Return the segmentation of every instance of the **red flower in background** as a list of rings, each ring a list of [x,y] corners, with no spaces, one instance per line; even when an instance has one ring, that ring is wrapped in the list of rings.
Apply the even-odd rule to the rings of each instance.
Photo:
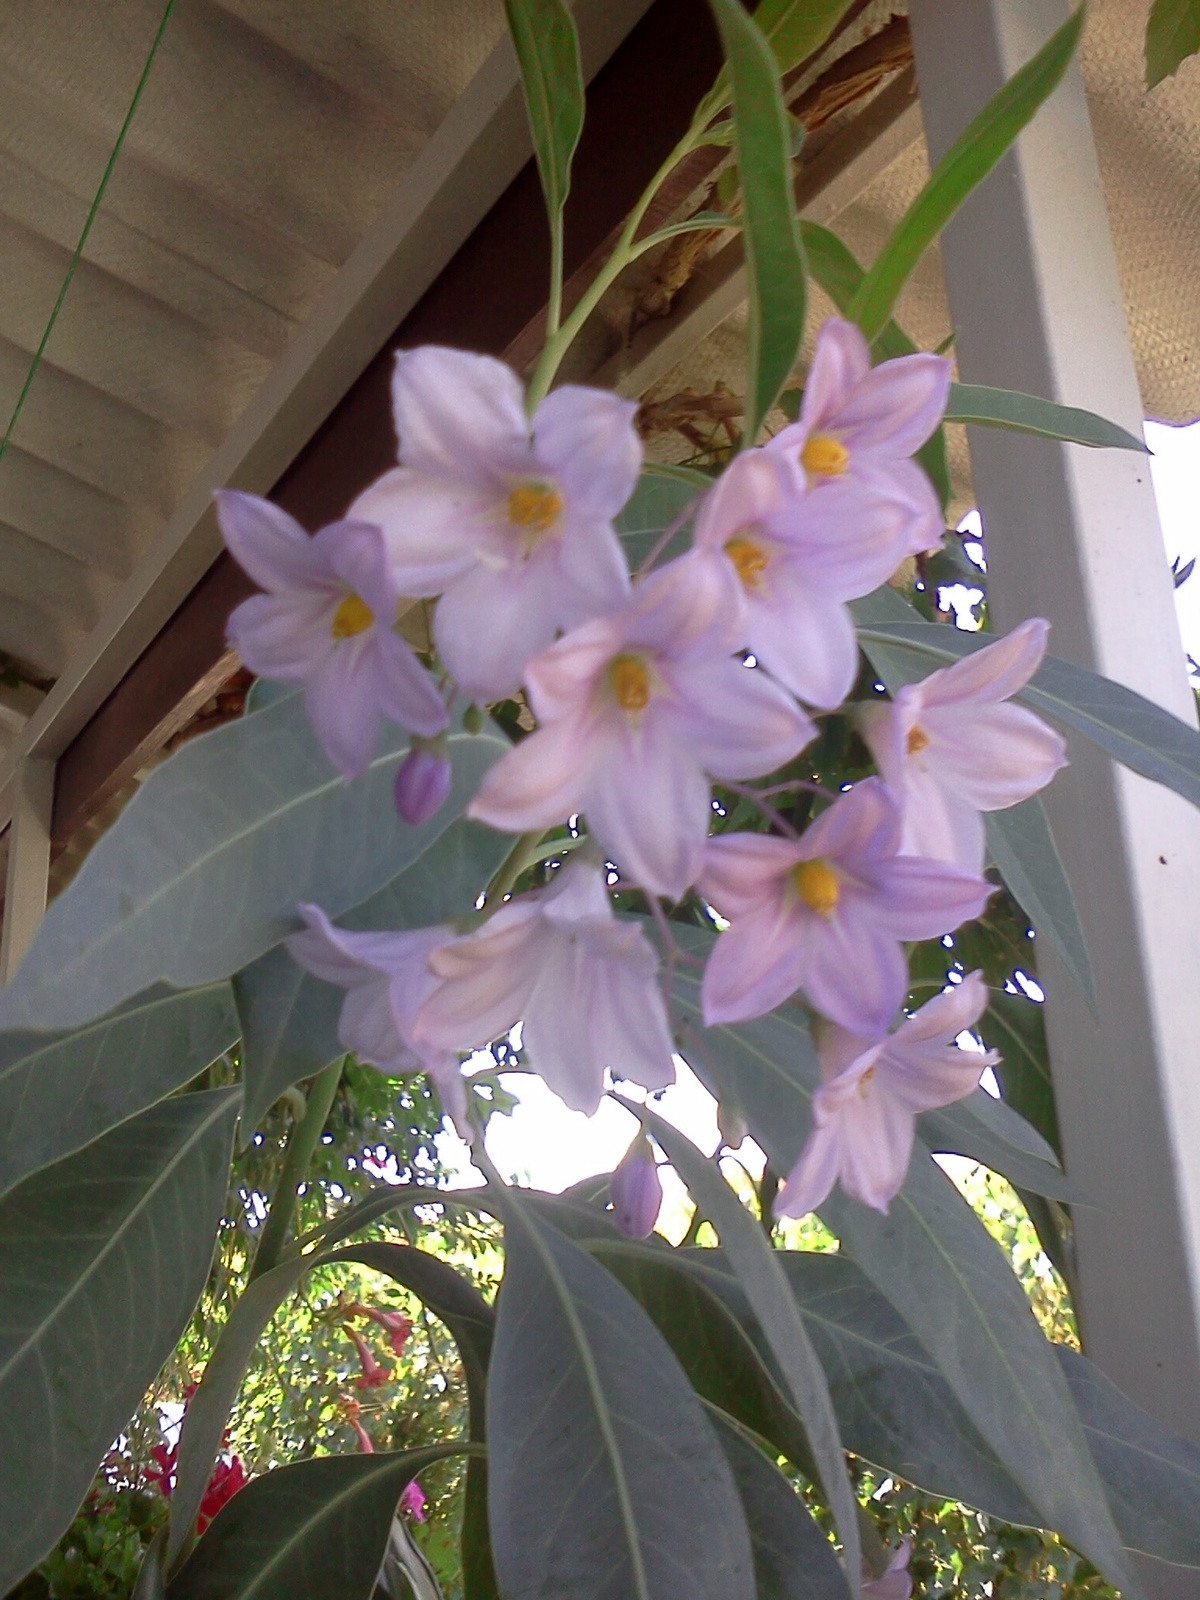
[[[221,1509],[248,1480],[240,1459],[235,1454],[226,1459],[219,1460],[213,1472],[202,1500],[196,1523],[196,1534],[202,1534]]]

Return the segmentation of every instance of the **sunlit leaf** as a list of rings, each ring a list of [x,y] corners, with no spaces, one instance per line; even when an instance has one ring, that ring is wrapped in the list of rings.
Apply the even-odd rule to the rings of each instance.
[[[183,1332],[206,1280],[227,1188],[230,1147],[241,1094],[227,1089],[173,1097],[111,1130],[81,1150],[25,1179],[0,1202],[0,1529],[0,1592],[5,1593],[45,1555],[71,1522],[100,1462]]]
[[[1153,0],[1146,28],[1145,45],[1146,87],[1152,89],[1165,78],[1174,74],[1184,60],[1200,51],[1200,0]]]

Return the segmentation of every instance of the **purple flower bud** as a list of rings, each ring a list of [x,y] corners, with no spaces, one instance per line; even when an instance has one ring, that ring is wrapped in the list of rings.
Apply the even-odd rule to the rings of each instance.
[[[663,1199],[663,1191],[652,1149],[644,1133],[639,1133],[611,1178],[610,1193],[616,1227],[630,1238],[647,1238],[654,1229]]]
[[[451,786],[452,770],[443,745],[414,740],[412,747],[398,771],[395,786],[395,804],[400,817],[410,825],[420,824],[433,815],[445,802]]]

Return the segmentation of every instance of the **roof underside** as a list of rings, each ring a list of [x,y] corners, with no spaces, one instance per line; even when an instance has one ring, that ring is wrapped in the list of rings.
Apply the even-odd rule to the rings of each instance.
[[[6,456],[0,462],[0,647],[37,676],[56,677],[306,317],[503,31],[501,0],[180,0]],[[162,11],[162,0],[7,0],[0,32],[0,427],[16,402],[126,112]],[[1148,0],[1093,0],[1082,59],[1147,413],[1177,422],[1200,413],[1200,305],[1196,267],[1200,202],[1200,61],[1146,96],[1139,49]],[[919,135],[835,221],[858,255],[868,259],[921,184],[928,168]],[[741,321],[736,312],[655,384],[655,394],[740,383]],[[901,321],[928,348],[950,332],[938,258],[931,253],[901,303]],[[903,7],[874,3],[838,47],[849,48]],[[964,444],[954,462],[961,499],[970,491]]]

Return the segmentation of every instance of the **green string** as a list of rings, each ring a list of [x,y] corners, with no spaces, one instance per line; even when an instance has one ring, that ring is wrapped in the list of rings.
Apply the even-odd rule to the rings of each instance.
[[[0,445],[0,461],[3,460],[78,264],[145,86],[176,1],[168,0],[153,40],[131,102],[112,150],[46,326],[30,365]]]

